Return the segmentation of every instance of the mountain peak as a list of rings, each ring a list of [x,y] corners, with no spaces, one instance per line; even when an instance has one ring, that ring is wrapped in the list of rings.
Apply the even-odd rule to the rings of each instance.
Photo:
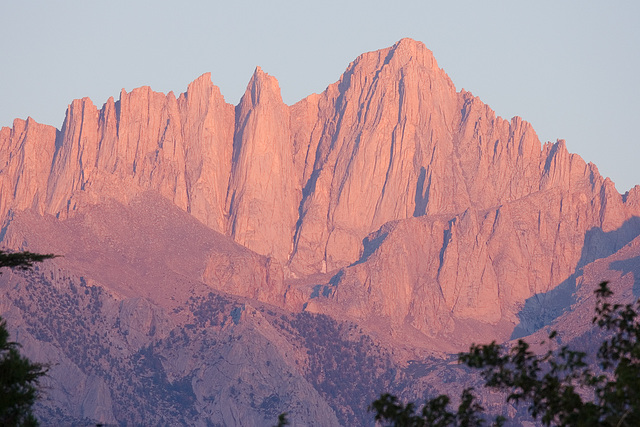
[[[260,66],[256,66],[250,82],[250,85],[252,81],[257,81],[261,84],[267,84],[271,85],[275,84],[279,89],[279,85],[276,78],[270,75],[263,70]]]
[[[390,59],[389,57],[389,62],[396,62],[403,65],[413,62],[431,69],[438,70],[439,68],[431,50],[428,49],[424,43],[408,38],[403,38],[390,48],[388,48]]]
[[[188,86],[187,92],[188,92],[196,88],[205,87],[209,87],[213,85],[211,78],[211,74],[210,72],[206,72],[201,75],[190,83]]]
[[[431,52],[426,46],[423,42],[415,40],[411,38],[402,38],[391,47],[387,49],[394,50],[410,50],[415,52],[425,50],[431,53]]]
[[[197,78],[188,85],[186,93],[190,99],[196,98],[200,100],[200,102],[207,103],[212,92],[216,93],[216,97],[224,99],[223,98],[218,87],[214,85],[212,81],[210,72],[206,72]]]
[[[266,101],[270,102],[273,101],[279,104],[283,103],[279,84],[276,78],[263,71],[261,67],[257,66],[247,86],[247,88],[240,102],[242,104],[250,99],[251,104],[254,106],[261,102]]]
[[[439,68],[432,52],[422,43],[409,38],[403,38],[390,47],[362,54],[351,63],[337,84],[342,90],[354,83],[356,84],[356,92],[362,89],[361,86],[369,84],[376,80],[376,86],[380,85],[379,81],[384,81],[383,86],[388,86],[390,90],[395,90],[397,82],[430,82],[429,92],[437,92],[441,89],[447,92],[449,97],[455,97],[455,87],[445,72]]]

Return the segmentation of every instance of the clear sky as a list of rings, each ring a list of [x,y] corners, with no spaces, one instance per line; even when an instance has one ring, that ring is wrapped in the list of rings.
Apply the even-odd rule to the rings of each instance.
[[[306,0],[150,1],[60,1],[3,0],[0,6],[0,126],[10,126],[14,118],[33,117],[36,121],[61,127],[67,106],[73,98],[90,97],[99,108],[111,96],[117,99],[120,90],[149,85],[156,91],[182,93],[190,81],[210,70],[214,84],[220,87],[227,101],[237,104],[257,64],[279,80],[284,102],[291,104],[314,92],[319,93],[338,78],[352,60],[363,52],[389,47],[404,36],[425,42],[458,89],[465,88],[488,104],[502,117],[520,116],[531,123],[542,141],[566,139],[569,150],[596,164],[602,175],[611,177],[621,193],[640,182],[640,142],[635,128],[640,122],[640,1],[448,1]]]

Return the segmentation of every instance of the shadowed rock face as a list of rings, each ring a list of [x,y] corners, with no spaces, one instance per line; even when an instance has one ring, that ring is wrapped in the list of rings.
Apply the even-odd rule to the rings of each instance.
[[[261,425],[268,421],[273,408],[288,408],[269,391],[219,384],[209,390],[200,383],[216,376],[213,358],[203,370],[185,368],[186,360],[172,354],[166,331],[182,329],[202,313],[189,296],[234,295],[234,310],[244,303],[267,305],[280,313],[305,311],[352,322],[365,329],[352,336],[342,329],[341,339],[376,336],[387,345],[399,345],[411,354],[419,347],[445,351],[464,350],[471,341],[500,339],[529,334],[566,312],[577,300],[575,295],[600,259],[614,255],[621,269],[635,274],[636,238],[640,233],[640,186],[621,196],[609,179],[602,178],[594,165],[567,151],[564,141],[541,144],[530,124],[517,117],[505,121],[469,92],[457,90],[424,44],[405,38],[390,48],[363,54],[350,64],[339,81],[291,106],[284,105],[276,79],[257,68],[238,106],[227,104],[208,73],[198,78],[178,97],[142,87],[108,100],[99,110],[88,98],[72,101],[60,130],[26,119],[0,130],[0,238],[4,247],[62,254],[46,283],[69,287],[58,275],[74,276],[90,294],[92,286],[110,293],[126,332],[108,339],[126,342],[129,357],[146,358],[152,371],[164,359],[162,384],[179,384],[163,402],[173,408],[163,415],[179,423],[214,413],[217,422]],[[267,320],[254,319],[245,324],[252,338],[219,350],[244,360],[255,350],[251,341],[296,347],[294,358],[267,354],[261,361],[279,366],[278,375],[299,375],[299,382],[278,385],[314,407],[303,416],[309,421],[320,414],[334,424],[364,420],[343,392],[347,385],[325,377],[326,365],[305,357],[306,351],[326,353],[303,335],[281,337],[276,313]],[[82,384],[68,385],[86,391],[83,410],[68,416],[75,420],[85,417],[106,422],[152,422],[145,410],[130,416],[121,407],[125,395],[113,392],[124,379],[111,379],[72,362],[83,374]],[[17,324],[37,312],[25,305],[26,292],[2,283]],[[229,403],[210,403],[212,389],[237,392],[255,411],[248,415]],[[400,380],[391,362],[375,369],[390,384]],[[221,370],[235,381],[248,381],[248,370]],[[209,341],[194,336],[193,357],[197,359]],[[272,327],[266,340],[252,335],[261,322]],[[113,327],[115,320],[101,310],[100,329]],[[196,412],[183,419],[176,414],[198,401]],[[49,341],[30,332],[34,350]],[[208,340],[233,340],[226,329]],[[242,309],[226,319],[238,327]],[[64,339],[56,347],[69,358]],[[274,376],[267,368],[251,376]],[[204,321],[196,332],[207,337]],[[307,324],[310,331],[319,326],[316,320]],[[90,309],[77,319],[92,318]],[[152,343],[163,350],[144,349]]]

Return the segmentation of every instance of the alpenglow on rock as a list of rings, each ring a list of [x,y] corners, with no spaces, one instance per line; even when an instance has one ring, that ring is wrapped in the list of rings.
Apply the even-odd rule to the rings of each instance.
[[[350,64],[339,81],[291,106],[284,105],[276,79],[257,68],[238,106],[227,104],[208,73],[197,78],[182,95],[154,93],[148,86],[121,93],[118,102],[111,98],[98,110],[88,98],[71,102],[61,130],[20,119],[0,132],[0,217],[5,223],[12,214],[27,209],[64,219],[111,199],[125,204],[147,191],[154,191],[213,230],[268,258],[272,269],[286,280],[342,270],[327,298],[330,308],[323,308],[324,300],[311,301],[310,310],[341,310],[358,319],[387,315],[394,323],[408,323],[428,336],[452,329],[456,319],[473,319],[490,323],[517,322],[516,313],[525,299],[564,283],[584,262],[583,248],[586,231],[597,228],[609,233],[640,213],[638,189],[622,198],[610,180],[601,178],[595,166],[568,152],[563,141],[542,145],[530,125],[518,117],[505,121],[469,92],[457,90],[424,44],[405,38],[390,48],[363,54]],[[292,291],[288,300],[293,307],[305,298]],[[286,300],[283,294],[273,301]]]

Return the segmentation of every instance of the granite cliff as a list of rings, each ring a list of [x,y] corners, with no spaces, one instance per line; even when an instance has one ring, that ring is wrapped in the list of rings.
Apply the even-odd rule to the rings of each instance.
[[[347,386],[326,372],[342,372],[334,360],[318,360],[310,331],[321,326],[340,341],[362,343],[345,357],[358,367],[378,356],[369,375],[401,391],[413,374],[407,361],[430,353],[463,351],[472,341],[522,337],[564,317],[582,300],[581,288],[594,285],[582,275],[603,259],[633,252],[640,229],[640,186],[623,195],[591,164],[568,152],[564,141],[542,144],[529,123],[517,117],[505,121],[469,92],[457,89],[424,44],[405,38],[390,48],[363,54],[351,63],[337,82],[289,107],[282,100],[277,80],[257,67],[238,106],[228,104],[207,73],[198,78],[180,95],[156,93],[146,86],[110,99],[99,109],[88,98],[72,101],[60,130],[26,119],[0,130],[0,236],[3,247],[64,254],[35,276],[1,275],[2,314],[25,328],[26,347],[45,360],[50,353],[62,361],[58,379],[62,385],[69,370],[79,370],[84,385],[73,385],[91,409],[79,411],[79,401],[62,403],[64,392],[46,410],[57,421],[86,418],[106,422],[157,422],[145,409],[126,413],[126,376],[163,374],[153,398],[169,405],[163,416],[178,422],[261,425],[293,402],[304,402],[297,413],[307,424],[318,417],[347,425],[365,417],[340,390]],[[244,360],[269,343],[292,351],[263,354],[266,368],[250,373],[207,361],[218,373],[196,366],[210,342],[239,342],[219,349],[222,358]],[[104,360],[94,365],[70,358],[69,343],[57,335],[60,325],[73,329],[73,322],[90,323],[85,334],[108,333],[91,344]],[[215,375],[233,378],[236,397],[253,409],[244,412],[220,397],[231,392]],[[196,334],[180,344],[191,349],[188,357],[172,353],[176,334]],[[55,299],[71,298],[80,310],[67,319]],[[49,308],[40,313],[36,307],[47,286],[56,288]],[[56,326],[37,319],[48,309],[64,320]],[[109,378],[113,358],[127,375]],[[295,315],[308,329],[295,329]],[[213,385],[199,389],[205,375]],[[196,411],[182,420],[183,408]],[[275,377],[295,378],[285,385]],[[87,297],[74,297],[79,286]],[[52,336],[35,333],[45,327]],[[283,397],[271,398],[280,389]]]

